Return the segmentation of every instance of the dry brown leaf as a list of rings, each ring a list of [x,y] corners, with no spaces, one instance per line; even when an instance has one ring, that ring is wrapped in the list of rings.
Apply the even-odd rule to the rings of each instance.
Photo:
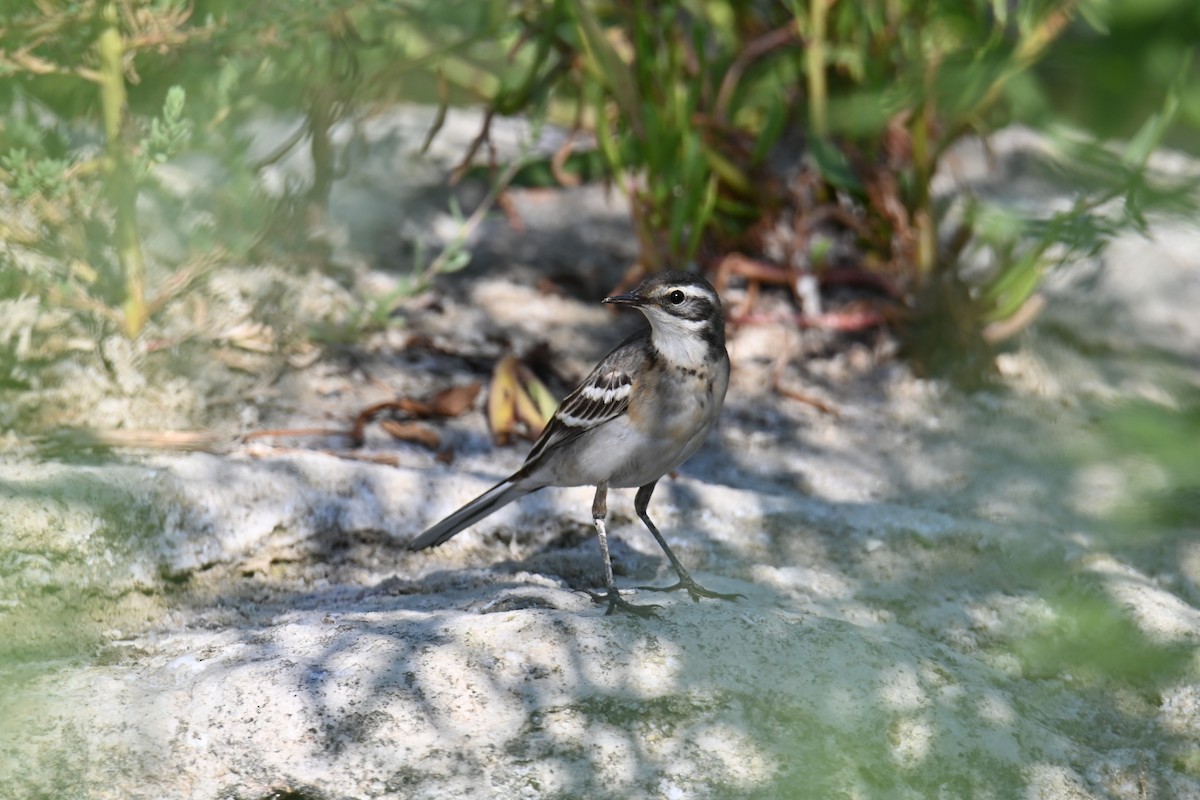
[[[429,405],[433,414],[444,417],[456,417],[461,415],[471,408],[481,388],[481,382],[474,382],[467,384],[450,387],[439,392],[430,399]]]
[[[395,439],[420,444],[436,450],[441,444],[440,436],[436,431],[425,424],[413,421],[401,421],[388,419],[380,422],[380,426]]]
[[[778,382],[773,387],[776,392],[782,396],[810,406],[823,413],[831,415],[835,417],[841,417],[836,408],[812,395],[787,387]]]

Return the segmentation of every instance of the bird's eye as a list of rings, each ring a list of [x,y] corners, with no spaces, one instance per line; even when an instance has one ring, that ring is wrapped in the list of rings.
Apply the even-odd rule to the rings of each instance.
[[[679,290],[674,290],[667,297],[669,302],[675,305],[681,304],[685,299],[685,294]]]

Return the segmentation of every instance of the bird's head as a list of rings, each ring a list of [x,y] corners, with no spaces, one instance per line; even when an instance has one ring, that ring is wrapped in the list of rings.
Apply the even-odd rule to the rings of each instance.
[[[724,348],[724,320],[718,295],[711,285],[701,276],[691,273],[674,271],[652,273],[629,293],[606,297],[602,303],[635,307],[646,316],[652,327],[652,341],[659,352],[683,366],[697,366],[702,363],[709,349]]]

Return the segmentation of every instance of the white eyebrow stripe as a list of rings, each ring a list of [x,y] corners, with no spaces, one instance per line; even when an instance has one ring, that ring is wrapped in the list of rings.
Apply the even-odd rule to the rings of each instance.
[[[667,295],[675,291],[679,291],[689,298],[700,298],[712,300],[712,294],[703,287],[687,285],[681,285],[679,286],[669,287],[666,292]]]

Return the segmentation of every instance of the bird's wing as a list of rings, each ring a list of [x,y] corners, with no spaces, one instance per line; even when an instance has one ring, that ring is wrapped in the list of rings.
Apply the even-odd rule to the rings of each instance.
[[[526,467],[530,467],[548,450],[624,414],[628,407],[633,388],[633,376],[641,351],[636,345],[636,335],[620,345],[600,362],[580,385],[563,400],[527,458]]]

